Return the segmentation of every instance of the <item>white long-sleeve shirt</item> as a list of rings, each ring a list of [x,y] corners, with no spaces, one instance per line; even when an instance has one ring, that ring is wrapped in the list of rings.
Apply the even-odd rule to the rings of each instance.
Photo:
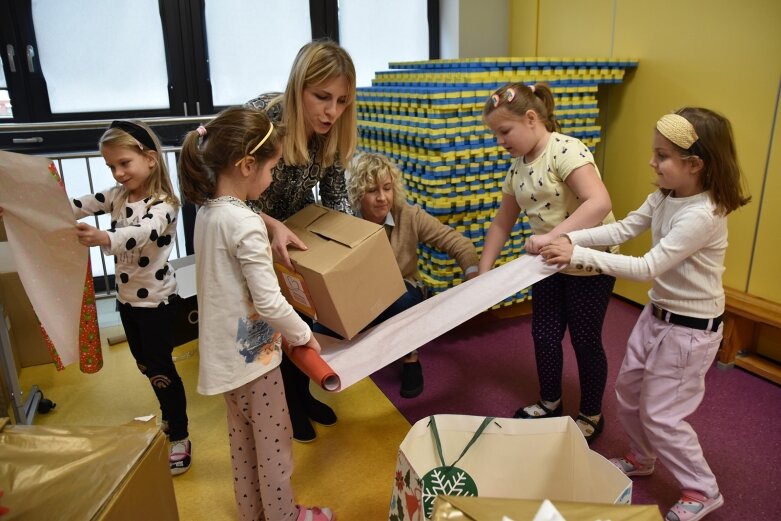
[[[649,295],[651,301],[660,307],[673,313],[701,318],[715,318],[724,312],[724,296],[722,278],[727,241],[727,216],[714,213],[715,207],[707,192],[684,198],[666,196],[659,190],[649,195],[640,208],[632,212],[624,219],[613,224],[567,233],[574,247],[570,265],[579,270],[608,274],[633,280],[654,280]],[[613,254],[587,248],[593,246],[618,245],[638,235],[650,227],[652,232],[652,248],[641,257]]]
[[[199,343],[200,363],[198,393],[209,395],[230,391],[255,379],[272,370],[280,364],[282,355],[278,332],[292,345],[303,345],[310,339],[311,329],[296,313],[282,295],[274,269],[267,230],[261,218],[238,199],[223,197],[206,202],[197,213],[194,232],[197,296],[199,311]]]

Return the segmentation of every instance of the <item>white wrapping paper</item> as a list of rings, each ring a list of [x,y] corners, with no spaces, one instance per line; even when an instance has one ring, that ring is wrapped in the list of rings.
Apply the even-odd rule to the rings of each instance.
[[[519,291],[559,271],[558,267],[545,264],[541,256],[524,255],[508,263],[432,297],[347,341],[335,342],[322,348],[322,357],[339,376],[342,390],[386,366]]]
[[[88,248],[79,244],[76,234],[76,220],[65,192],[48,169],[49,159],[0,151],[0,205],[4,210],[4,224],[18,274],[38,318],[52,341],[64,366],[79,360],[79,327],[88,255]]]

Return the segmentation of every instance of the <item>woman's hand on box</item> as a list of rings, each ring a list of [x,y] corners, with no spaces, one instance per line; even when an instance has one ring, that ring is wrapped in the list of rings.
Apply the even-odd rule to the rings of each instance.
[[[271,231],[272,235],[271,247],[274,260],[294,272],[294,269],[288,251],[288,247],[293,247],[300,250],[308,250],[307,246],[285,225],[281,222],[277,221],[275,228]]]

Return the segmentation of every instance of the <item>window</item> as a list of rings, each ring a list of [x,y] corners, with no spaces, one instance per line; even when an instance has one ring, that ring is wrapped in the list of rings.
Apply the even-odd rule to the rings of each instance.
[[[213,102],[214,106],[225,106],[243,103],[262,92],[281,91],[285,89],[290,65],[293,61],[299,48],[311,39],[311,20],[309,14],[308,0],[289,0],[268,5],[253,0],[206,0],[205,7],[206,34]]]
[[[101,112],[153,109],[165,109],[169,108],[168,81],[162,24],[156,0],[135,0],[131,2],[120,0],[79,0],[77,8],[72,1],[48,0],[33,0],[32,5],[32,17],[37,43],[37,52],[41,70],[45,73],[51,112],[55,114]],[[82,14],[86,12],[91,13],[88,22]],[[76,35],[74,28],[81,28]]]
[[[438,0],[261,0],[67,0],[17,0],[0,3],[0,46],[3,68],[0,78],[0,149],[43,154],[58,151],[92,149],[107,120],[122,118],[157,119],[154,127],[166,145],[176,145],[192,123],[182,117],[214,113],[227,105],[240,104],[262,92],[283,90],[294,58],[301,45],[314,38],[329,37],[343,44],[355,60],[359,85],[369,85],[375,72],[387,69],[388,62],[438,57]],[[75,129],[70,122],[95,122]],[[361,17],[369,16],[379,23],[365,23]],[[36,125],[62,122],[68,125]]]
[[[339,0],[339,35],[341,45],[350,53],[356,67],[357,86],[370,86],[375,72],[387,70],[389,61],[420,61],[429,59],[429,37],[427,9],[427,3],[419,0],[396,0],[392,2],[368,2],[364,0]]]

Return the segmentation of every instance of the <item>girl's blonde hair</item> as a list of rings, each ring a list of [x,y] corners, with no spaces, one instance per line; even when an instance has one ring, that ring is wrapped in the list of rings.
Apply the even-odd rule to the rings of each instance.
[[[162,200],[172,205],[177,209],[182,205],[174,191],[162,151],[160,141],[152,129],[145,123],[135,120],[113,122],[111,127],[104,132],[99,141],[99,148],[102,153],[105,146],[127,148],[147,157],[153,157],[156,161],[146,182],[149,199],[147,208],[158,201]],[[120,191],[119,198],[112,208],[112,219],[116,220],[127,198],[127,192],[120,184]],[[143,136],[141,141],[119,126],[127,128],[135,127],[136,132],[144,132],[149,136]],[[154,148],[149,146],[154,144]]]
[[[531,86],[520,83],[513,83],[500,87],[486,100],[483,110],[483,120],[495,110],[503,108],[519,118],[525,117],[528,110],[534,110],[549,132],[560,131],[560,126],[554,115],[555,103],[553,94],[549,86],[545,83],[537,83]]]
[[[349,161],[355,150],[357,135],[357,121],[355,101],[356,91],[356,77],[354,65],[350,56],[342,47],[330,40],[317,40],[304,45],[299,51],[293,64],[284,94],[270,102],[270,107],[278,103],[283,103],[282,118],[283,125],[290,130],[291,134],[285,141],[283,148],[284,162],[289,165],[305,165],[310,162],[303,101],[303,92],[306,88],[320,85],[335,78],[346,77],[348,84],[348,93],[345,109],[330,131],[323,136],[317,135],[313,138],[322,140],[321,158],[322,166],[329,167],[338,160],[344,164]]]
[[[718,213],[725,215],[750,202],[751,198],[744,189],[745,181],[738,162],[731,124],[723,115],[709,109],[697,107],[684,107],[675,112],[691,123],[698,138],[687,150],[671,142],[680,155],[685,158],[696,156],[702,160],[703,166],[700,176],[703,189],[709,193]]]
[[[394,195],[393,208],[399,208],[406,203],[406,193],[401,170],[389,159],[383,155],[375,153],[362,153],[353,158],[349,168],[349,177],[347,183],[348,196],[354,209],[360,210],[362,199],[366,192],[378,186],[388,179],[392,182]]]
[[[186,134],[180,156],[178,174],[181,191],[186,200],[200,205],[213,196],[217,176],[246,156],[268,135],[267,139],[251,154],[260,165],[276,156],[280,148],[285,134],[283,125],[273,125],[266,113],[248,107],[231,107],[219,113],[212,121]]]

